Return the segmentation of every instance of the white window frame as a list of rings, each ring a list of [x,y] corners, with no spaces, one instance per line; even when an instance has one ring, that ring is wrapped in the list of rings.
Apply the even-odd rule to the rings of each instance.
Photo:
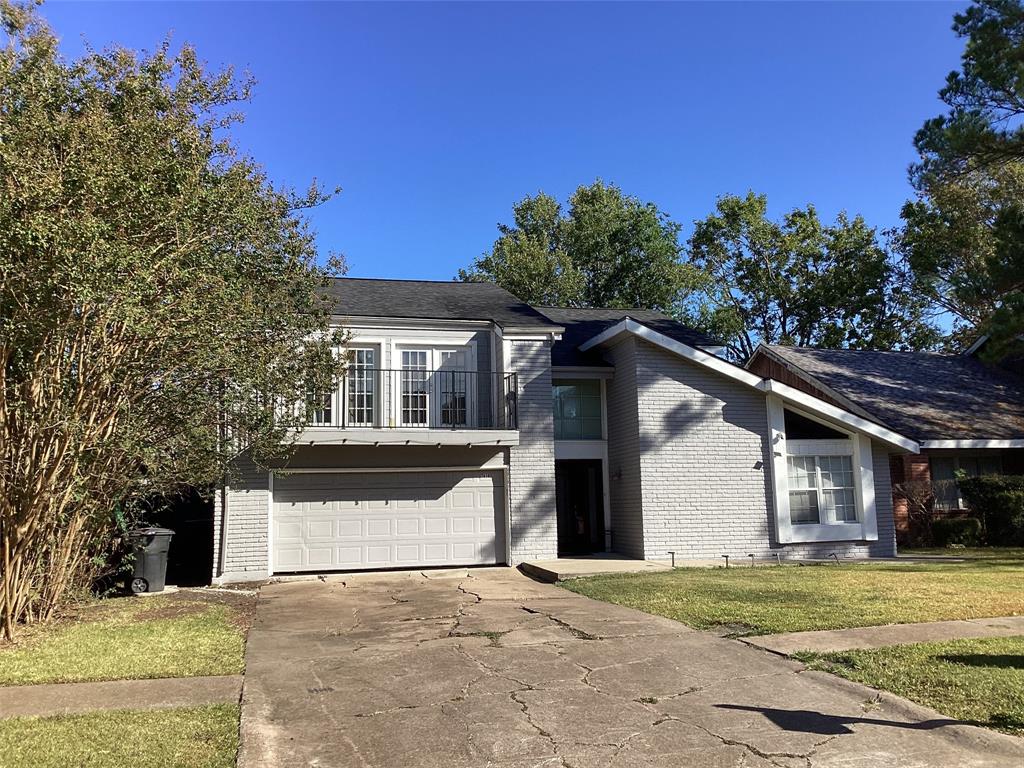
[[[871,438],[865,435],[849,431],[790,405],[784,405],[782,399],[775,395],[768,395],[767,402],[772,463],[773,497],[777,541],[781,543],[844,541],[874,541],[878,539]],[[817,524],[793,524],[791,520],[789,498],[788,459],[790,455],[816,456],[851,455],[852,461],[857,522],[822,521]],[[787,408],[798,414],[850,435],[849,439],[829,440],[787,440],[785,428],[785,412]],[[819,515],[822,508],[819,498]]]
[[[408,424],[404,422],[401,405],[402,389],[401,373],[392,395],[392,408],[400,428],[407,429],[452,429],[441,424],[440,402],[434,395],[434,376],[442,369],[444,353],[464,352],[466,361],[465,372],[471,375],[467,377],[466,398],[466,423],[453,429],[474,429],[477,423],[476,396],[472,382],[477,375],[476,347],[474,343],[461,345],[455,344],[396,344],[393,353],[397,370],[403,370],[403,352],[426,352],[427,388],[427,424]]]
[[[339,394],[344,412],[344,424],[349,428],[374,428],[380,426],[381,414],[381,405],[385,387],[382,374],[371,374],[370,379],[374,388],[371,418],[370,422],[355,422],[350,417],[349,403],[351,376],[347,371]],[[381,364],[382,352],[380,345],[374,344],[357,343],[349,345],[346,349],[346,353],[363,352],[371,352],[375,358],[372,366],[362,368],[363,370],[376,371],[384,368]],[[350,360],[350,370],[354,368]],[[343,413],[339,410],[339,417]]]

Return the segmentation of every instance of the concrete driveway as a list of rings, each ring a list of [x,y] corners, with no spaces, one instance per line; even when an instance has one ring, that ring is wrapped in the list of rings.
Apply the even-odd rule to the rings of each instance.
[[[262,589],[255,623],[249,635],[242,715],[240,766],[484,767],[775,766],[782,768],[840,766],[844,768],[1024,766],[1024,741],[961,724],[901,700],[818,672],[744,644],[693,631],[675,622],[577,596],[551,585],[535,583],[510,568],[428,574],[374,575],[272,584]]]

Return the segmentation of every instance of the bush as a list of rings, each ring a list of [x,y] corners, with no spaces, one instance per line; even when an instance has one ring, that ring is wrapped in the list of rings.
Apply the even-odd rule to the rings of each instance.
[[[977,546],[981,543],[983,530],[981,521],[973,517],[949,517],[935,519],[932,524],[932,536],[935,545],[940,547],[961,546]]]
[[[986,475],[977,477],[964,478],[957,480],[960,491],[967,507],[983,521],[986,543],[995,546],[1024,546],[1024,476],[1016,475]]]

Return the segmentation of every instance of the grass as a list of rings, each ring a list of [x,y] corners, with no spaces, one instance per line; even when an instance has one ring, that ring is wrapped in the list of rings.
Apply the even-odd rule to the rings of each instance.
[[[120,598],[97,601],[86,606],[73,619],[27,628],[17,644],[0,647],[0,685],[9,685],[235,674],[243,671],[244,635],[239,612],[226,605],[161,596],[141,598]]]
[[[796,656],[814,668],[824,670],[873,687],[886,690],[934,709],[948,716],[1024,737],[1024,637],[951,641],[824,654],[802,653]]]
[[[563,582],[562,587],[586,596],[664,616],[703,630],[724,627],[732,634],[760,634],[1024,614],[1024,551],[1010,550],[961,563],[816,565],[749,568],[681,568],[668,572],[599,576]]]
[[[62,768],[69,766],[96,768],[121,768],[125,766],[162,766],[180,768],[233,768],[238,747],[238,729],[239,709],[238,705],[215,705],[202,707],[146,711],[112,711],[50,717],[0,720],[0,768]]]

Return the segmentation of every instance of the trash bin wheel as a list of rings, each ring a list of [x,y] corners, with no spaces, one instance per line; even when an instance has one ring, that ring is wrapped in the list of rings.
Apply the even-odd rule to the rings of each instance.
[[[133,578],[130,583],[130,589],[133,594],[139,594],[147,592],[149,585],[146,579],[140,577],[138,578]]]

